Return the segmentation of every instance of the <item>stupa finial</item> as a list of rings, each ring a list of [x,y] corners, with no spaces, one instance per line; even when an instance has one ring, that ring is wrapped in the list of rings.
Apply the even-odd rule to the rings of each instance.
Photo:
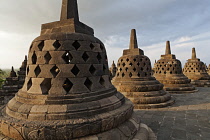
[[[77,0],[63,0],[62,3],[61,15],[60,20],[66,20],[72,18],[75,20],[73,21],[77,21],[75,22],[79,21],[79,17],[78,10]]]
[[[14,72],[14,67],[12,66],[10,74],[9,78],[10,77],[17,77],[15,70]]]
[[[25,55],[25,61],[27,61],[27,55]]]
[[[197,57],[196,56],[196,52],[195,48],[192,48],[192,59],[196,59]]]
[[[170,41],[166,41],[166,48],[165,55],[170,54],[171,54]]]
[[[132,29],[131,32],[130,41],[130,45],[129,49],[133,49],[138,48],[138,46],[136,34],[136,30],[134,29]]]

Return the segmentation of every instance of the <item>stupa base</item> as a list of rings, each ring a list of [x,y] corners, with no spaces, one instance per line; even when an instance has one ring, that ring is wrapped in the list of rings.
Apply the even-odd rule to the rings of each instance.
[[[38,121],[17,119],[6,115],[5,107],[1,110],[0,121],[0,131],[2,134],[1,139],[5,137],[9,137],[16,140],[44,140],[42,139],[49,140],[61,140],[78,139],[78,138],[87,140],[88,139],[92,140],[97,139],[122,140],[129,140],[134,138],[138,138],[142,140],[149,140],[150,136],[153,140],[155,140],[155,136],[151,134],[152,132],[151,130],[141,123],[140,118],[133,113],[133,107],[132,103],[128,100],[126,100],[125,104],[121,107],[112,111],[96,115],[90,118],[81,118],[70,120],[52,120],[44,121],[42,120]],[[92,137],[86,137],[91,136]]]
[[[192,84],[196,87],[210,87],[210,80],[193,80],[195,81],[191,81],[191,85]]]
[[[182,94],[193,93],[198,91],[199,90],[194,87],[165,87],[165,90],[171,94]]]
[[[124,96],[132,101],[134,105],[134,109],[148,109],[157,108],[161,108],[165,107],[170,106],[175,103],[175,99],[167,92],[164,90],[158,90],[160,91],[156,91],[138,92],[121,92]]]
[[[157,140],[157,138],[151,129],[146,125],[141,123],[140,119],[134,112],[132,116],[128,121],[127,121],[115,128],[108,131],[93,135],[74,139],[75,140],[102,140],[100,139],[107,140]],[[54,124],[54,129],[49,129],[48,127],[50,126],[43,127],[42,129],[38,130],[33,130],[29,125],[25,124],[24,127],[32,131],[28,134],[24,133],[24,129],[17,129],[21,127],[14,123],[8,124],[4,124],[6,123],[2,121],[0,125],[4,127],[3,129],[1,127],[0,138],[2,140],[44,140],[42,139],[49,140],[56,140],[60,139],[64,140],[68,140],[72,139],[73,133],[70,133],[74,131],[75,130],[69,131],[67,131],[66,126],[61,126]],[[84,133],[89,130],[88,129],[80,128],[79,133]],[[9,136],[13,138],[11,138],[7,137]],[[14,118],[13,121],[15,120]],[[105,126],[108,127],[110,126]]]
[[[162,103],[150,104],[134,104],[134,109],[150,109],[157,108],[161,108],[173,105],[175,103],[175,99],[172,97],[170,100]]]

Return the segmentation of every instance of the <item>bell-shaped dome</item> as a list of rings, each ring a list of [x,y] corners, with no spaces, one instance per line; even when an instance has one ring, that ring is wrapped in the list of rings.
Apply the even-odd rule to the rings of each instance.
[[[99,137],[104,139],[108,139],[116,136],[125,139],[132,139],[141,127],[140,122],[133,112],[133,104],[120,93],[115,88],[111,83],[110,79],[106,52],[104,44],[94,36],[93,29],[80,22],[79,19],[76,0],[63,0],[62,6],[61,19],[60,21],[42,25],[41,35],[33,41],[28,54],[27,71],[24,85],[7,105],[5,115],[1,119],[1,132],[5,135],[18,140],[21,139],[71,139],[94,135],[93,137]],[[124,128],[129,129],[131,133],[128,136]],[[88,137],[84,139],[92,139]]]
[[[191,83],[196,86],[199,87],[206,86],[210,86],[210,77],[207,72],[205,64],[201,61],[200,60],[200,59],[196,57],[196,53],[195,48],[192,48],[192,57],[190,60],[189,58],[187,62],[186,62],[184,67],[183,70],[184,75],[186,75],[190,80],[191,78]]]
[[[171,93],[189,93],[194,92],[196,91],[194,86],[190,83],[192,81],[189,79],[183,74],[182,69],[182,65],[180,61],[181,60],[176,59],[176,56],[172,54],[171,53],[170,43],[168,40],[166,43],[166,50],[165,55],[161,55],[161,59],[156,62],[153,69],[155,78],[163,84],[164,84],[164,89]]]
[[[170,94],[163,90],[163,86],[164,85],[159,82],[153,77],[151,75],[152,70],[151,65],[150,59],[146,56],[144,54],[143,50],[139,49],[138,46],[136,36],[136,31],[133,29],[131,32],[130,44],[130,48],[128,50],[124,50],[123,55],[123,56],[119,58],[117,66],[117,71],[116,75],[113,79],[112,82],[115,87],[128,98],[134,103],[134,107],[137,109],[152,108],[164,107],[170,105],[174,103],[174,100],[172,99]]]

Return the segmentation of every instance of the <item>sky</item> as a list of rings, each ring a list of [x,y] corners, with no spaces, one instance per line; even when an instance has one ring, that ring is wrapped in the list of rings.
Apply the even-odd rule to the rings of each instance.
[[[191,48],[195,46],[197,53],[197,57],[199,58],[208,65],[210,62],[210,0],[78,0],[80,20],[82,22],[93,28],[95,32],[95,36],[101,40],[105,44],[110,66],[113,60],[116,62],[120,56],[122,56],[123,49],[127,49],[129,46],[130,29],[136,29],[137,33],[139,47],[144,51],[146,56],[150,57],[152,64],[156,60],[160,59],[160,55],[165,53],[165,43],[167,40],[171,41],[171,46],[172,52],[182,62],[183,66],[187,59],[191,58]],[[60,17],[61,4],[61,0],[9,0],[0,0],[0,52],[0,69],[11,68],[13,65],[16,69],[20,67],[25,55],[28,55],[28,50],[33,39],[40,35],[41,24],[58,21]]]

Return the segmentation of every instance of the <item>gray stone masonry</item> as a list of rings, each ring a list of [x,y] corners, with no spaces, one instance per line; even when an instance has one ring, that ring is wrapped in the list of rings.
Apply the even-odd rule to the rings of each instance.
[[[175,104],[170,107],[157,109],[143,110],[136,110],[136,113],[142,118],[142,122],[148,124],[148,125],[156,134],[158,138],[158,140],[209,140],[210,138],[210,96],[209,91],[210,93],[210,88],[200,87],[199,92],[195,93],[187,94],[177,94],[173,95],[176,99],[176,104]]]

